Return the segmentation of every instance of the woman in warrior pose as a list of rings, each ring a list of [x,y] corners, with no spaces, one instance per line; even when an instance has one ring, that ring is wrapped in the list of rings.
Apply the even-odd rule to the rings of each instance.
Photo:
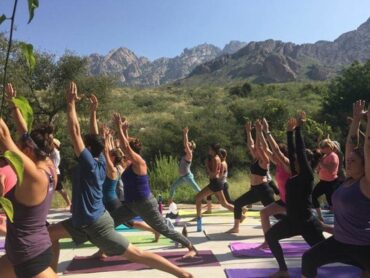
[[[302,273],[303,277],[312,278],[316,277],[317,269],[324,265],[337,262],[354,265],[360,268],[364,271],[362,277],[370,277],[370,117],[369,106],[367,111],[364,110],[365,106],[365,101],[357,101],[353,106],[353,118],[347,138],[345,152],[347,180],[334,192],[332,199],[335,218],[333,236],[321,242],[304,253],[302,260]],[[367,126],[364,147],[358,147],[359,130],[361,119],[367,113]]]
[[[184,154],[181,159],[179,167],[179,171],[180,177],[171,185],[169,201],[170,205],[173,201],[174,195],[177,187],[184,183],[191,185],[192,187],[198,194],[201,190],[194,178],[194,176],[190,169],[193,157],[193,153],[196,147],[195,142],[188,139],[189,128],[183,128],[183,140]]]
[[[254,161],[250,168],[251,174],[251,185],[250,190],[235,200],[234,205],[235,205],[234,214],[234,227],[227,232],[231,233],[239,233],[239,228],[240,224],[245,218],[242,213],[243,207],[260,201],[266,206],[274,202],[274,192],[267,182],[267,170],[269,166],[269,158],[262,145],[263,136],[262,131],[262,124],[258,119],[256,122],[256,144],[255,144],[251,134],[252,130],[252,122],[246,122],[245,128],[247,139],[247,145],[251,155],[253,157]]]

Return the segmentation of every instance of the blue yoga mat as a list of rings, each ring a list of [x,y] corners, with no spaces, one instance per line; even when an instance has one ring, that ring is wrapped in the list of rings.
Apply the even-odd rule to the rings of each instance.
[[[122,224],[118,226],[114,229],[117,231],[132,232],[136,232],[140,230],[132,228],[126,226]],[[138,216],[132,219],[134,221],[143,221],[141,217]]]

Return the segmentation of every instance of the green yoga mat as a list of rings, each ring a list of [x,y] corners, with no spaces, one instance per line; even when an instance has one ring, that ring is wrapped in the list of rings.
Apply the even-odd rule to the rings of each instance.
[[[233,214],[234,213],[226,210],[221,210],[223,211],[214,211],[210,214],[202,214],[202,217],[228,216],[232,216]],[[182,217],[187,217],[192,218],[196,217],[196,213],[194,213],[194,210],[180,210],[179,212],[179,216]],[[260,218],[260,212],[258,211],[248,211],[246,214],[247,217]]]
[[[153,242],[154,238],[154,235],[143,235],[141,236],[129,236],[125,237],[129,240],[129,242],[137,246],[166,246],[173,245],[173,241],[169,239],[162,236],[160,238],[158,242]],[[58,242],[60,243],[60,248],[63,249],[72,249],[77,248],[73,241],[70,239],[62,239]],[[91,243],[91,242],[87,242],[77,247],[80,248],[90,248],[95,246]]]

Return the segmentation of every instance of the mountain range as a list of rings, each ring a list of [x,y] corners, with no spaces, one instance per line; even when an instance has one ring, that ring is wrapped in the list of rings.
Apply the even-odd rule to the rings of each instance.
[[[222,49],[211,44],[202,44],[190,49],[186,48],[180,55],[173,58],[161,58],[151,61],[144,57],[139,57],[132,51],[126,48],[113,49],[106,56],[95,54],[88,56],[88,69],[90,74],[95,75],[100,74],[114,76],[125,86],[156,86],[176,81],[187,83],[197,83],[212,82],[221,83],[241,79],[248,79],[254,82],[263,83],[296,81],[303,80],[325,80],[331,78],[337,74],[346,66],[357,60],[363,62],[370,59],[370,18],[355,30],[343,34],[333,41],[319,41],[315,43],[297,44],[272,39],[259,42],[249,42],[231,41]]]

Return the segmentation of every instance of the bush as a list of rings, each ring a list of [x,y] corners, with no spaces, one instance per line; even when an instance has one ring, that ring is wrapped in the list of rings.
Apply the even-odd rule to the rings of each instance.
[[[152,191],[155,197],[161,194],[166,194],[169,192],[171,184],[178,178],[178,162],[177,158],[173,156],[159,155],[155,159],[150,168],[148,172],[149,177]]]

